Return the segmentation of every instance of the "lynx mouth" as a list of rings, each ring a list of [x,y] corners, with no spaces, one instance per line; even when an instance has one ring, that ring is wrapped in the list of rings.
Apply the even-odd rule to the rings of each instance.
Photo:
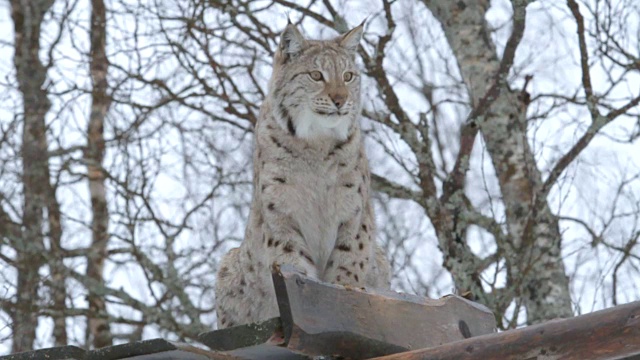
[[[316,113],[320,115],[327,116],[334,116],[338,115],[340,116],[344,116],[348,114],[348,112],[344,111],[345,112],[335,111],[329,112],[321,110],[312,110]]]

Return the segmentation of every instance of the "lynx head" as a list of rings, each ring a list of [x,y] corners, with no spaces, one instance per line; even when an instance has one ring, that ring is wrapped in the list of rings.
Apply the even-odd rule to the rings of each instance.
[[[306,40],[293,24],[289,24],[281,35],[279,46],[275,55],[269,95],[273,115],[282,127],[295,136],[303,138],[330,137],[342,140],[346,139],[351,125],[357,120],[360,109],[360,78],[355,62],[355,55],[363,30],[364,23],[330,41]]]

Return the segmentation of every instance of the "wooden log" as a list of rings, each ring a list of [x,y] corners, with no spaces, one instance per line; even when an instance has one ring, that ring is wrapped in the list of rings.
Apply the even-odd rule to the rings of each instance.
[[[627,304],[568,319],[559,319],[523,328],[490,335],[486,335],[450,343],[436,347],[376,358],[376,360],[427,360],[500,359],[509,360],[550,359],[581,360],[639,359],[640,351],[640,301]]]
[[[255,324],[243,325],[201,334],[199,340],[214,350],[243,359],[276,359],[280,360],[307,359],[314,356],[323,356],[326,360],[333,356],[345,358],[358,359],[401,352],[422,347],[433,346],[474,336],[494,332],[495,318],[489,310],[482,306],[456,296],[449,296],[436,300],[388,291],[357,289],[328,284],[306,277],[288,265],[274,270],[273,279],[281,317]]]
[[[0,360],[37,360],[41,359],[54,360],[83,360],[88,359],[87,353],[85,350],[75,346],[63,346],[61,347],[50,348],[26,352],[22,352],[6,356],[0,356]]]
[[[116,360],[120,359],[143,360],[237,360],[238,358],[229,355],[212,352],[186,344],[160,339],[153,339],[102,348],[89,352],[87,356],[87,360]]]
[[[294,353],[287,349],[284,339],[281,321],[280,318],[273,318],[262,322],[237,326],[225,329],[204,333],[199,335],[198,340],[213,350],[227,354],[239,359],[248,360],[258,359],[271,360],[299,360],[308,359],[308,357]]]
[[[470,337],[495,332],[495,316],[485,307],[454,295],[435,300],[417,296],[380,290],[351,288],[323,283],[303,275],[290,266],[284,265],[272,274],[287,348],[308,355],[333,355],[356,359],[366,358],[416,349],[436,346]]]

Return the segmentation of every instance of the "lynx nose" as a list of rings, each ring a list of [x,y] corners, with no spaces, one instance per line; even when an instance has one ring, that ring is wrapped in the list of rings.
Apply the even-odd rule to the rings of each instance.
[[[336,108],[340,109],[346,102],[347,96],[343,94],[337,93],[339,94],[331,94],[330,97]]]

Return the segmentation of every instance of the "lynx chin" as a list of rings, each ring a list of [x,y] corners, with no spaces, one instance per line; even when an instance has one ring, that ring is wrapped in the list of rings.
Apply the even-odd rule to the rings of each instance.
[[[355,63],[356,51],[363,32],[363,24],[334,39],[323,41],[305,39],[294,25],[289,24],[282,34],[274,60],[268,93],[261,108],[255,131],[254,172],[252,205],[243,243],[226,254],[221,262],[216,285],[218,327],[222,328],[265,320],[279,315],[271,278],[271,264],[292,264],[310,276],[327,282],[358,287],[388,288],[390,268],[385,255],[375,241],[375,220],[370,197],[370,174],[359,124],[360,105],[360,75]]]

